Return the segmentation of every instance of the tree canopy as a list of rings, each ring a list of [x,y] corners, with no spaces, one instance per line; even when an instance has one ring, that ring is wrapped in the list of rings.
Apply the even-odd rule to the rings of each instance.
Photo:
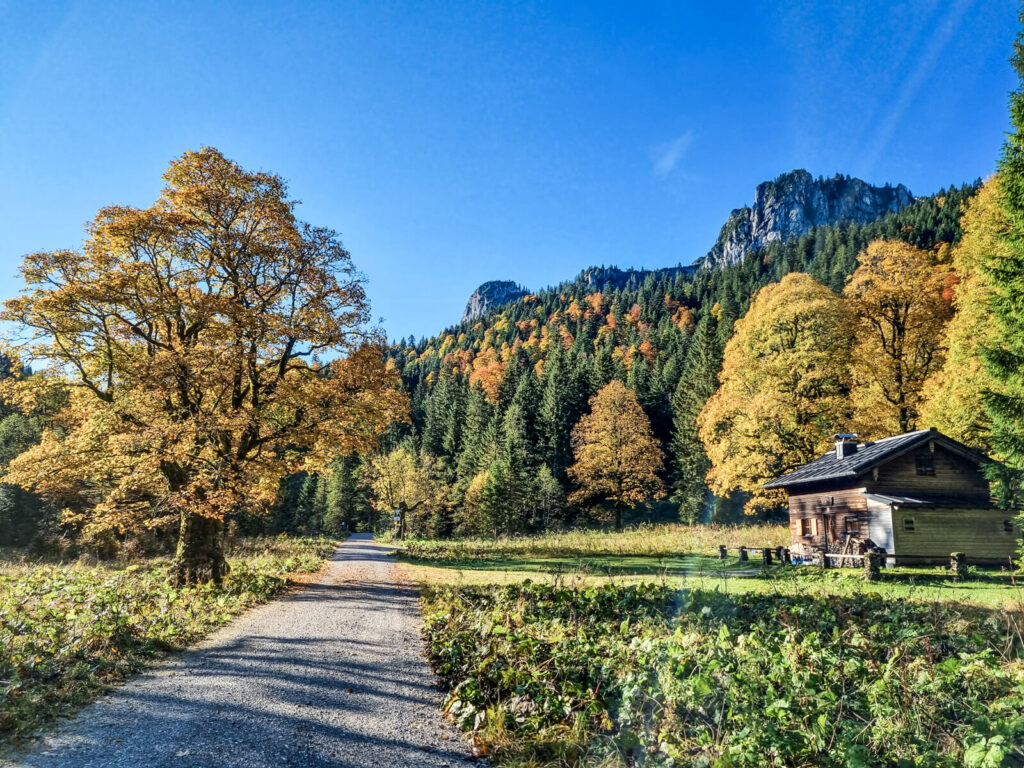
[[[874,439],[915,430],[918,426],[925,382],[929,376],[941,368],[945,352],[945,326],[952,315],[952,274],[944,259],[907,243],[896,241],[873,241],[858,258],[859,266],[844,290],[854,327],[855,338],[851,358],[852,391],[851,402],[855,416],[855,427],[862,438]]]
[[[735,333],[725,348],[720,386],[699,415],[700,437],[712,465],[707,477],[712,491],[726,497],[738,490],[747,495],[746,512],[754,514],[779,506],[779,493],[764,491],[760,485],[818,456],[844,421],[846,412],[847,360],[850,340],[843,303],[831,290],[804,273],[792,273],[758,292],[747,314],[735,324]]]
[[[569,475],[580,487],[574,494],[576,499],[599,498],[612,502],[616,528],[622,528],[622,509],[664,495],[663,485],[658,475],[663,466],[662,450],[651,432],[650,424],[634,393],[618,380],[613,380],[599,391],[590,401],[591,412],[581,418],[573,432],[575,462],[569,469]]]
[[[271,504],[286,473],[322,468],[339,453],[368,448],[390,421],[403,418],[407,403],[396,373],[382,359],[380,334],[369,326],[369,309],[361,280],[335,232],[299,222],[283,181],[272,174],[248,172],[213,149],[205,148],[171,162],[159,201],[145,209],[116,206],[102,209],[89,227],[83,250],[36,253],[26,257],[21,272],[27,285],[20,296],[6,302],[2,317],[26,330],[22,361],[47,363],[45,374],[12,380],[7,395],[25,403],[53,386],[70,386],[70,402],[37,444],[11,462],[6,479],[55,500],[68,516],[84,516],[87,527],[127,529],[175,516],[181,521],[174,572],[177,581],[219,580],[225,566],[219,543],[220,522],[235,509]]]

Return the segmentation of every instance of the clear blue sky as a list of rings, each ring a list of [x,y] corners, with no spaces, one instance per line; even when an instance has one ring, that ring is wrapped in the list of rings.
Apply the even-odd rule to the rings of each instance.
[[[166,163],[185,150],[211,144],[247,167],[277,172],[288,179],[306,221],[336,228],[369,280],[369,294],[391,337],[430,334],[457,320],[472,289],[487,279],[514,279],[534,289],[558,282],[593,264],[655,267],[693,261],[708,249],[730,210],[751,201],[756,183],[800,166],[822,176],[846,172],[876,183],[903,182],[918,195],[992,173],[1007,124],[1007,95],[1015,82],[1008,60],[1017,26],[1015,0],[910,0],[906,2],[548,3],[516,2],[143,2],[97,3],[0,0],[0,298],[17,292],[16,268],[24,252],[80,245],[83,224],[106,204],[148,205],[155,198]]]

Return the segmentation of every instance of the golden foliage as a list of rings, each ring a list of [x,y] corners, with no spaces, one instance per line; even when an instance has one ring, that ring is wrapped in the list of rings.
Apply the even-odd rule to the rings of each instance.
[[[979,449],[988,450],[987,436],[990,424],[985,408],[983,395],[986,390],[998,391],[999,387],[989,374],[979,355],[981,345],[994,345],[996,334],[990,309],[990,290],[986,274],[979,266],[987,259],[998,260],[1008,253],[1003,235],[1010,227],[999,201],[998,178],[990,178],[971,201],[962,218],[963,236],[953,253],[953,267],[958,280],[953,297],[955,314],[948,324],[946,341],[948,349],[943,367],[933,372],[925,385],[920,421],[922,425],[935,427],[951,437]]]
[[[212,148],[187,153],[170,165],[160,199],[146,210],[115,206],[101,210],[90,226],[84,250],[30,254],[20,269],[27,285],[20,296],[6,302],[2,318],[25,328],[24,361],[49,364],[48,374],[14,381],[7,386],[25,395],[57,385],[71,386],[70,402],[39,443],[13,461],[4,480],[38,491],[66,509],[69,516],[87,527],[126,529],[181,513],[218,519],[234,509],[270,503],[286,473],[325,466],[338,452],[367,449],[388,422],[406,417],[407,403],[395,370],[384,366],[379,332],[367,329],[369,310],[360,278],[334,232],[298,223],[283,181],[274,175],[247,172]]]
[[[621,510],[651,498],[661,498],[664,494],[663,485],[657,474],[663,467],[662,451],[651,430],[650,424],[634,393],[618,380],[612,380],[590,400],[591,413],[581,418],[572,432],[576,463],[568,469],[570,477],[581,486],[570,498],[577,501],[599,497],[612,502],[616,516],[616,525],[621,528]]]
[[[873,439],[917,429],[924,385],[928,377],[942,366],[945,350],[945,326],[953,312],[947,297],[949,266],[937,262],[933,254],[900,241],[875,241],[857,258],[860,264],[844,291],[855,331],[855,342],[851,353],[852,394],[855,430],[864,438]]]
[[[845,411],[846,359],[850,343],[842,300],[807,274],[791,273],[777,283],[766,286],[756,294],[746,315],[736,323],[734,335],[726,346],[719,388],[709,400],[698,417],[699,434],[712,465],[708,475],[709,486],[717,495],[728,496],[739,489],[750,496],[745,509],[750,515],[775,507],[783,500],[779,493],[764,491],[760,485],[820,455],[844,420]]]

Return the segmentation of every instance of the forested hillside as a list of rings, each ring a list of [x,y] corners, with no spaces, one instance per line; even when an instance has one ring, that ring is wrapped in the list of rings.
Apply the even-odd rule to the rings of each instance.
[[[583,509],[567,509],[563,495],[575,489],[566,472],[573,461],[572,432],[594,394],[613,379],[622,379],[635,394],[668,460],[659,475],[669,484],[684,519],[695,520],[713,511],[705,505],[708,462],[697,436],[697,415],[717,385],[723,349],[758,289],[794,271],[806,272],[838,293],[857,267],[857,256],[874,240],[898,240],[941,255],[961,237],[960,218],[978,183],[942,191],[868,224],[846,223],[820,227],[799,238],[774,242],[745,256],[739,264],[718,269],[672,268],[645,272],[600,268],[583,271],[575,280],[516,300],[475,321],[459,324],[432,338],[391,344],[386,354],[400,372],[412,402],[411,423],[392,431],[390,443],[420,457],[433,486],[433,502],[424,501],[418,524],[433,535],[491,529],[526,530],[545,525],[531,500],[542,487],[555,508],[547,513],[562,517],[583,514]],[[716,515],[734,515],[736,506],[719,504]]]

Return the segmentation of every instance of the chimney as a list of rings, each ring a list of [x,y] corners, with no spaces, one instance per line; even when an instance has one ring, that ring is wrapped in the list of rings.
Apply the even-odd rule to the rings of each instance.
[[[857,449],[856,434],[844,434],[835,434],[835,448],[837,460],[841,460],[855,453]]]

